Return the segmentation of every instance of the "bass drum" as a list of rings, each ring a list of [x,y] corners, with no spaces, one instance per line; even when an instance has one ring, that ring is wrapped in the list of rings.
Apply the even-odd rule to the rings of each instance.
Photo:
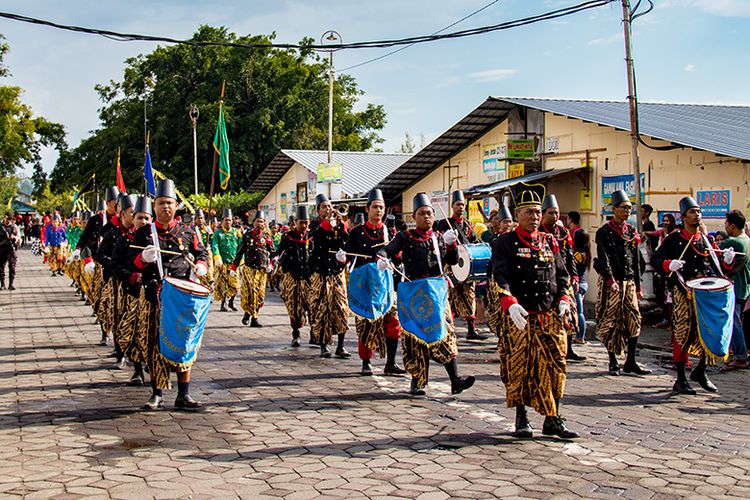
[[[460,282],[473,281],[484,281],[487,277],[487,271],[491,258],[492,253],[490,245],[486,243],[477,243],[475,244],[458,245],[458,264],[451,266],[451,272],[456,281]]]

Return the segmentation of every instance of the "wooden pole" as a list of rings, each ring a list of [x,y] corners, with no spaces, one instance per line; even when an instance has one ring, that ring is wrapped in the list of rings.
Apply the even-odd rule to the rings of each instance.
[[[213,154],[212,161],[212,171],[210,187],[208,217],[211,217],[211,212],[212,208],[215,185],[216,170],[217,166],[218,156],[215,148],[212,143]],[[226,81],[224,79],[222,83],[220,102],[220,109],[223,104],[223,100],[225,92],[225,85]]]

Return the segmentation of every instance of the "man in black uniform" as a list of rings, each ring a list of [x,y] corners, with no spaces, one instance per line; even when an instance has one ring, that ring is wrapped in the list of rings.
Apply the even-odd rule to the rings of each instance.
[[[502,380],[506,388],[507,406],[516,408],[515,438],[533,438],[525,406],[531,406],[545,417],[542,433],[568,439],[578,437],[578,433],[568,430],[559,414],[559,404],[564,392],[566,377],[566,335],[560,319],[570,312],[570,298],[565,294],[569,279],[563,256],[554,237],[538,231],[542,216],[541,205],[545,190],[544,186],[519,183],[515,188],[516,217],[519,225],[514,231],[501,236],[493,242],[492,269],[494,279],[498,286],[500,306],[503,310],[498,347]]]
[[[166,179],[159,182],[154,203],[156,222],[141,228],[136,233],[131,247],[146,247],[134,255],[133,264],[141,272],[149,307],[147,312],[148,334],[148,349],[147,364],[151,381],[152,396],[143,408],[150,410],[161,408],[163,404],[162,390],[168,387],[170,370],[177,371],[178,387],[178,395],[175,401],[175,409],[194,409],[202,406],[189,395],[190,373],[190,366],[175,365],[164,358],[159,352],[159,328],[160,310],[159,297],[163,276],[170,276],[183,279],[190,279],[192,269],[198,279],[207,273],[207,252],[193,229],[176,221],[177,200],[173,180]],[[154,242],[151,234],[155,231],[158,242]],[[176,325],[165,325],[165,328],[174,328]],[[173,252],[178,254],[160,252],[160,250]]]
[[[20,245],[20,236],[18,228],[13,222],[12,218],[9,214],[4,217],[3,223],[0,226],[0,290],[5,289],[5,268],[7,262],[8,270],[8,290],[15,290],[14,283],[16,271],[16,263],[17,261],[16,252]]]
[[[452,193],[452,216],[448,219],[440,220],[436,225],[436,230],[444,234],[447,243],[457,238],[458,244],[478,243],[480,241],[475,232],[472,225],[464,216],[466,205],[465,197],[462,191],[458,190]],[[476,290],[474,281],[459,282],[454,280],[453,285],[449,291],[449,298],[453,314],[464,318],[467,323],[467,340],[483,340],[487,338],[475,332],[476,306]]]
[[[331,357],[328,345],[332,343],[333,335],[337,333],[338,341],[335,356],[339,358],[347,358],[352,355],[344,349],[344,340],[348,327],[348,316],[349,312],[344,264],[337,260],[336,252],[344,248],[348,234],[347,226],[338,213],[324,195],[319,195],[317,199],[318,203],[319,223],[317,229],[311,231],[313,247],[310,262],[313,271],[310,290],[311,324],[312,335],[318,340],[321,347],[321,357]]]
[[[371,359],[374,351],[378,352],[381,357],[386,357],[386,364],[384,368],[384,375],[400,376],[407,372],[396,364],[395,360],[401,329],[397,313],[395,301],[390,311],[374,321],[361,317],[355,317],[355,324],[358,337],[358,353],[362,363],[361,375],[372,375]],[[376,252],[391,241],[395,235],[395,230],[391,230],[384,225],[383,220],[385,213],[385,202],[381,190],[374,189],[369,192],[366,205],[367,221],[362,223],[350,231],[346,246],[346,252],[340,251],[338,255],[339,260],[345,262],[348,254],[359,254],[348,258],[353,262],[353,269],[376,261]],[[369,256],[365,259],[362,255]]]
[[[684,229],[671,233],[661,244],[652,256],[652,264],[654,269],[664,274],[673,299],[672,326],[673,341],[674,345],[673,354],[677,372],[677,380],[673,387],[674,392],[692,395],[696,393],[687,381],[685,369],[689,354],[701,358],[691,373],[690,379],[709,392],[716,392],[717,388],[708,378],[706,374],[707,357],[698,334],[696,314],[685,285],[688,280],[701,277],[722,275],[721,266],[713,252],[705,234],[701,233],[700,226],[702,216],[700,207],[692,197],[688,196],[681,199],[679,203]]]
[[[281,297],[284,302],[289,315],[292,332],[292,347],[300,347],[300,330],[305,324],[306,318],[310,320],[309,290],[312,271],[310,264],[311,239],[308,230],[309,220],[308,207],[304,205],[297,205],[296,218],[294,228],[283,234],[278,248],[279,256],[279,264],[282,272],[281,291]],[[311,334],[310,343],[316,343]]]
[[[542,202],[542,221],[539,227],[539,231],[554,236],[564,260],[569,278],[569,283],[564,292],[570,297],[571,310],[569,316],[562,319],[564,328],[567,334],[567,350],[566,359],[573,361],[583,361],[587,358],[574,352],[572,343],[573,337],[578,329],[577,321],[578,317],[575,297],[579,280],[573,255],[573,242],[569,231],[565,228],[560,220],[560,208],[555,194],[548,194]]]
[[[241,306],[244,312],[242,324],[247,325],[249,321],[251,327],[256,328],[263,326],[258,322],[258,315],[264,303],[267,278],[270,266],[270,251],[273,245],[270,237],[265,228],[265,213],[261,210],[257,210],[254,217],[252,228],[247,230],[244,234],[231,267],[230,274],[232,278],[236,276],[238,266],[244,258],[244,265],[241,271],[242,276],[241,295]]]
[[[627,223],[632,207],[629,197],[622,189],[612,193],[611,198],[614,215],[613,219],[598,229],[595,238],[597,249],[597,256],[594,260],[594,268],[600,276],[598,287],[597,318],[597,333],[609,354],[609,372],[613,375],[620,375],[620,369],[617,359],[627,344],[627,357],[623,370],[626,374],[643,375],[651,372],[639,366],[635,359],[638,338],[641,330],[641,316],[639,308],[639,300],[641,296],[641,279],[638,249],[640,239],[635,227]]]
[[[390,243],[377,253],[383,258],[377,262],[379,269],[384,270],[389,263],[387,260],[401,254],[406,277],[412,281],[433,277],[441,277],[445,275],[441,264],[455,265],[458,261],[457,247],[455,238],[449,245],[445,242],[442,236],[432,230],[435,215],[430,199],[425,193],[418,193],[413,199],[413,214],[416,224],[416,229],[400,231]],[[451,390],[453,394],[458,394],[472,387],[475,381],[475,376],[460,377],[457,360],[458,350],[450,304],[448,300],[445,307],[447,332],[444,338],[428,345],[414,334],[402,329],[402,354],[406,369],[412,377],[410,389],[410,395],[425,395],[424,387],[428,384],[430,359],[443,365],[451,380]]]

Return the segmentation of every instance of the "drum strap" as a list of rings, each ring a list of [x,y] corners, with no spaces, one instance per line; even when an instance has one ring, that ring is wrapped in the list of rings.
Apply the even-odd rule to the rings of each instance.
[[[151,232],[152,242],[155,247],[160,251],[160,245],[157,231],[155,223],[151,223]],[[161,256],[161,254],[159,251],[156,261],[160,279],[164,277],[164,273]]]
[[[441,272],[441,276],[443,273],[443,269],[441,259],[440,250],[436,234],[433,232],[431,239],[432,241],[434,252],[435,252],[438,264],[438,268],[439,268]]]
[[[703,241],[706,245],[710,256],[716,268],[721,276],[725,276],[722,269],[715,252],[714,253],[713,248],[704,234],[700,233]]]

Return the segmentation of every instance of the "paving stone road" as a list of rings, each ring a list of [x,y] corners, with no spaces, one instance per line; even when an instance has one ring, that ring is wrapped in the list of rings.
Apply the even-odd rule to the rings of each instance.
[[[287,318],[277,293],[270,293],[261,317],[264,329],[241,327],[241,313],[220,313],[214,303],[190,391],[207,405],[196,414],[170,411],[175,391],[165,392],[166,411],[148,413],[139,409],[149,395],[149,388],[128,387],[129,371],[111,370],[110,348],[98,347],[99,333],[88,308],[76,298],[65,277],[52,278],[36,257],[22,250],[16,292],[0,291],[0,498],[300,498],[328,497],[413,498],[644,498],[715,497],[750,498],[750,415],[747,371],[712,375],[721,392],[690,397],[670,394],[674,374],[659,365],[660,352],[642,348],[640,357],[656,374],[642,378],[607,376],[606,355],[599,344],[578,348],[590,361],[570,366],[563,411],[570,427],[583,433],[574,443],[542,438],[519,442],[510,436],[515,412],[505,406],[504,391],[499,379],[497,355],[492,342],[459,342],[462,374],[475,374],[479,380],[471,391],[452,398],[443,368],[433,364],[427,398],[408,398],[406,378],[358,376],[359,360],[319,359],[317,350],[306,347],[290,349]],[[352,326],[346,347],[355,353],[355,334]],[[540,431],[542,418],[534,413],[532,425]],[[376,374],[382,370],[382,361],[375,360]]]

